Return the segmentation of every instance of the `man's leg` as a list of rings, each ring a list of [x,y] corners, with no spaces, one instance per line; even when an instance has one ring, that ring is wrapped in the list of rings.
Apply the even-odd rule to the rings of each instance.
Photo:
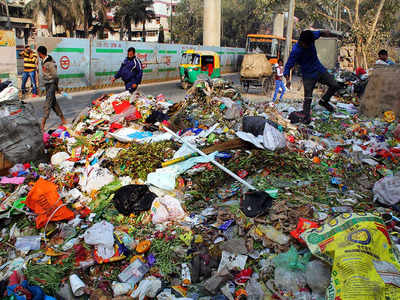
[[[296,123],[301,122],[305,124],[309,124],[311,121],[311,114],[310,116],[313,91],[315,87],[317,80],[318,79],[308,78],[303,78],[304,92],[304,97],[303,110],[301,111],[294,112],[288,117],[290,118],[292,123]]]
[[[46,98],[44,104],[43,110],[44,110],[41,126],[42,131],[46,130],[45,129],[45,125],[50,113],[50,110],[52,105],[51,98],[51,94],[50,85],[48,84],[45,85],[46,91]]]
[[[61,119],[62,123],[62,124],[66,124],[66,121],[59,105],[56,98],[57,84],[58,83],[52,83],[49,87],[50,91],[51,91],[50,95],[51,99],[51,107],[59,118]]]
[[[26,83],[29,76],[29,73],[27,72],[23,72],[22,81],[21,89],[23,94],[27,93],[26,92]]]
[[[339,84],[336,81],[332,75],[327,72],[326,72],[320,75],[319,82],[328,86],[328,90],[325,94],[321,99],[319,104],[325,107],[328,111],[332,112],[334,111],[334,107],[329,104],[329,102],[331,98],[340,88]]]
[[[37,95],[37,91],[36,78],[36,72],[34,71],[30,72],[29,73],[29,77],[30,75],[31,82],[33,86],[32,94],[35,95]]]

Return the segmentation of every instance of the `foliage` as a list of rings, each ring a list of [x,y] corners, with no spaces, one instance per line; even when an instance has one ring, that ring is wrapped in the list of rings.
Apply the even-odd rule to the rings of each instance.
[[[176,14],[173,18],[173,25],[172,32],[173,40],[179,43],[186,44],[202,44],[203,20],[203,0],[182,0],[177,4],[176,9]]]
[[[318,28],[335,29],[338,22],[338,29],[349,34],[345,42],[355,44],[357,51],[357,65],[367,68],[369,63],[370,64],[376,60],[377,53],[381,48],[386,48],[394,43],[394,38],[393,29],[399,16],[397,14],[400,4],[399,0],[365,0],[361,1],[347,0],[341,0],[339,3],[339,10],[337,10],[338,6],[338,1],[322,0],[309,1],[305,0],[301,0],[297,2],[296,16],[302,18],[298,24],[302,29],[312,26]]]
[[[245,1],[237,0],[222,0],[222,27],[221,42],[222,46],[244,47],[246,43],[246,35],[250,33],[257,33],[271,23],[273,14],[272,6],[280,2],[276,0],[249,0]],[[176,6],[176,14],[173,20],[174,24],[172,31],[174,38],[178,43],[189,44],[202,44],[203,36],[203,1],[193,0],[183,0]]]
[[[131,26],[132,22],[137,26],[138,24],[143,23],[143,41],[145,41],[146,34],[145,33],[145,25],[146,21],[151,21],[155,16],[154,11],[150,9],[153,5],[153,0],[120,0],[112,2],[117,8],[115,14],[115,21],[120,24],[121,28],[121,33],[126,29],[128,33],[128,40],[131,41],[132,37]]]

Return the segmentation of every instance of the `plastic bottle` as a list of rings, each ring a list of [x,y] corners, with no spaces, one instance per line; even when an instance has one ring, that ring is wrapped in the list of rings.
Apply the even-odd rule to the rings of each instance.
[[[289,237],[281,232],[277,230],[273,227],[269,225],[259,225],[257,228],[269,239],[281,245],[284,245],[288,243],[289,241]]]
[[[69,94],[65,92],[64,93],[63,91],[62,96],[69,100],[72,100],[72,96]]]

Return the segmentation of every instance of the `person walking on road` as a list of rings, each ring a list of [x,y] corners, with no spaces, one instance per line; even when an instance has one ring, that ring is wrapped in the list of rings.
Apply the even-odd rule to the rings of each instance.
[[[120,69],[111,81],[113,83],[120,78],[124,81],[126,90],[130,92],[131,94],[136,91],[138,87],[142,80],[143,73],[141,61],[135,56],[135,48],[132,47],[128,49],[128,54],[121,66]]]
[[[278,95],[281,89],[281,92],[280,99],[281,101],[286,91],[285,85],[283,81],[283,60],[281,59],[278,60],[278,65],[276,68],[276,72],[275,79],[276,85],[275,92],[273,98],[273,102],[275,102]]]
[[[26,45],[24,51],[20,52],[19,56],[23,57],[24,61],[24,70],[22,78],[22,87],[21,85],[22,94],[26,94],[26,85],[28,78],[30,78],[32,87],[33,87],[32,92],[32,97],[36,97],[37,95],[36,73],[37,72],[38,58],[36,54],[30,47],[29,45]]]
[[[308,125],[311,121],[311,106],[314,90],[317,82],[327,85],[329,88],[326,94],[320,99],[319,104],[330,112],[334,112],[335,109],[329,102],[332,97],[340,87],[333,77],[319,61],[315,45],[315,41],[321,37],[339,37],[340,35],[327,31],[316,31],[306,30],[301,33],[298,43],[294,45],[284,69],[284,75],[287,81],[287,86],[289,89],[291,85],[290,78],[290,72],[297,62],[300,66],[303,79],[304,91],[304,97],[303,110],[298,112],[293,112],[290,116],[292,123],[296,123],[301,122]]]
[[[63,124],[66,124],[66,121],[59,105],[56,98],[56,91],[58,88],[58,83],[57,66],[52,57],[47,54],[47,48],[43,46],[40,46],[37,51],[42,62],[42,67],[40,79],[40,84],[45,86],[46,92],[46,98],[44,106],[44,113],[41,125],[42,131],[44,131],[46,122],[49,116],[51,108],[60,118]]]

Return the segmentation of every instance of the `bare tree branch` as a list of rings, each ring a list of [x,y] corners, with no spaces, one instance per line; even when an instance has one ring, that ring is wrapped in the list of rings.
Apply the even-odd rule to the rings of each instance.
[[[342,19],[340,19],[340,20],[334,17],[330,16],[327,14],[317,10],[316,13],[325,17],[328,19],[335,21],[342,22],[340,23],[346,24],[351,27],[352,27],[351,23],[349,23],[349,22]]]
[[[375,30],[381,14],[383,8],[385,3],[385,0],[381,0],[379,5],[378,8],[377,12],[375,16],[374,22],[373,22],[369,37],[368,38],[366,43],[366,47],[368,47],[370,44],[375,33]]]

